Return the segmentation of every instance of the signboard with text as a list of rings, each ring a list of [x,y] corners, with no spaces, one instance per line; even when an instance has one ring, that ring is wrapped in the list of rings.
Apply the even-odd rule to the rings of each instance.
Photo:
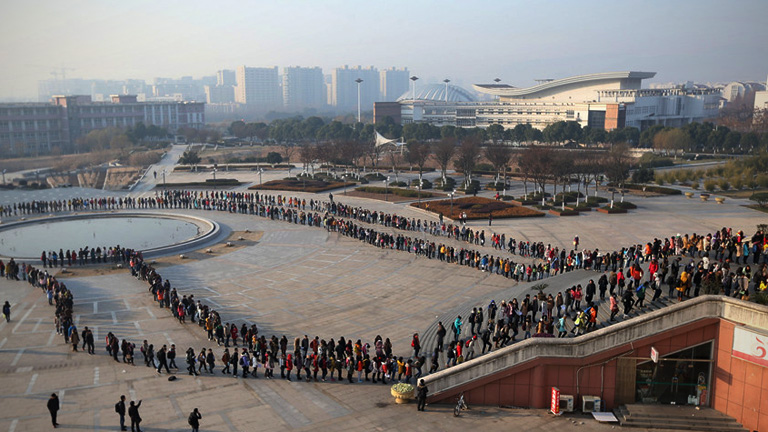
[[[656,347],[651,347],[650,356],[652,360],[654,363],[658,363],[659,359],[659,353],[657,349],[654,348]]]
[[[560,415],[560,390],[556,387],[552,387],[551,392],[551,410],[552,414]]]
[[[735,357],[764,366],[768,366],[768,336],[742,327],[735,327],[734,332],[732,354]]]

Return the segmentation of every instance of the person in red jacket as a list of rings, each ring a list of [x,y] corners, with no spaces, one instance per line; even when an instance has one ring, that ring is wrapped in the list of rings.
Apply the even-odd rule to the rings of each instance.
[[[292,369],[293,369],[293,361],[292,354],[288,353],[285,363],[286,375],[286,380],[291,381],[290,377]]]
[[[413,349],[414,355],[413,353],[414,358],[419,356],[420,348],[420,344],[419,337],[418,333],[414,333],[411,345]]]

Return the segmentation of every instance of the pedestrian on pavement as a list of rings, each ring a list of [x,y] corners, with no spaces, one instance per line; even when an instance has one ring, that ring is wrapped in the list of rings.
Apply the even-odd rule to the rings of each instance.
[[[55,428],[59,425],[57,422],[57,413],[60,408],[59,401],[57,394],[53,393],[49,399],[47,403],[47,407],[50,413],[51,417],[52,424]]]
[[[10,322],[10,314],[11,306],[9,302],[7,301],[6,301],[3,306],[3,314],[7,322]]]
[[[120,401],[116,403],[115,407],[115,411],[119,414],[120,428],[121,431],[127,431],[125,424],[125,416],[126,412],[125,399],[126,399],[125,395],[121,395]]]
[[[188,418],[188,422],[189,424],[192,428],[192,432],[198,432],[199,430],[199,421],[202,417],[199,411],[198,412],[198,408],[194,408],[194,409],[190,414]]]
[[[417,410],[420,411],[425,411],[426,400],[428,392],[428,388],[425,383],[426,382],[421,378],[417,387],[417,397],[418,401]]]
[[[130,406],[128,410],[128,414],[131,420],[131,432],[141,432],[140,423],[142,420],[139,413],[139,408],[142,402],[140,399],[138,403],[136,403],[133,401],[130,402]]]

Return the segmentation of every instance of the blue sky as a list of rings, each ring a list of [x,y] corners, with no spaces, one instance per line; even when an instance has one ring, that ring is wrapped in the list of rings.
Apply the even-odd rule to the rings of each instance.
[[[0,97],[36,97],[36,80],[52,78],[50,72],[65,65],[68,77],[116,79],[214,75],[216,70],[244,64],[251,66],[320,66],[327,72],[341,65],[405,66],[427,81],[447,78],[465,86],[498,78],[515,86],[529,86],[535,78],[559,78],[576,74],[620,70],[657,71],[656,82],[697,81],[765,80],[768,73],[768,0],[692,1],[398,1],[266,1],[128,0],[119,2],[88,0],[26,0],[0,2],[0,51],[4,60],[0,73]]]

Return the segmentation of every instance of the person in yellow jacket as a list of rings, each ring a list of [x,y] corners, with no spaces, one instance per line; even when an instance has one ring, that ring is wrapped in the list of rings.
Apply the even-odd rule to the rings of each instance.
[[[689,274],[685,271],[683,271],[680,276],[680,279],[677,287],[678,295],[678,301],[683,301],[683,295],[690,286],[691,283]]]

